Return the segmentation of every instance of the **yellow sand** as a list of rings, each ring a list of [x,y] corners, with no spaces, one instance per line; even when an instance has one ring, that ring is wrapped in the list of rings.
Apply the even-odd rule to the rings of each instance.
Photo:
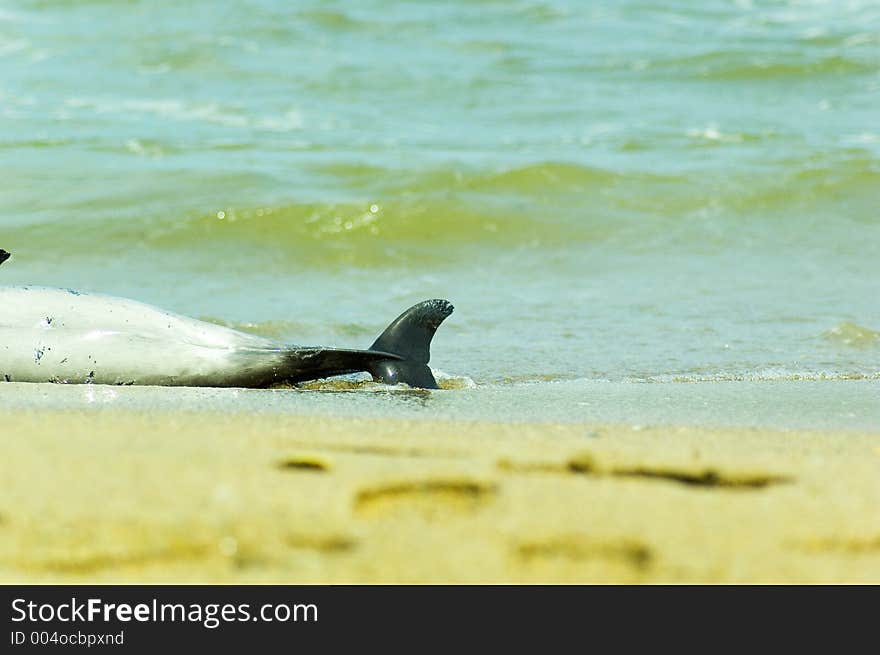
[[[3,418],[0,454],[0,582],[253,582],[276,583],[476,582],[880,582],[880,435],[681,428],[637,429],[580,425],[514,424],[169,413],[7,412]]]

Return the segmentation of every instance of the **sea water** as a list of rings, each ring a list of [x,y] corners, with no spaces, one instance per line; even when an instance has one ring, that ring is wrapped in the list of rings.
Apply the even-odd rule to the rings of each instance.
[[[571,0],[321,1],[20,0],[0,2],[0,246],[15,254],[0,270],[1,283],[72,287],[125,296],[295,343],[364,347],[404,308],[427,297],[448,297],[457,307],[434,340],[432,365],[453,381],[431,405],[447,416],[680,421],[802,424],[880,427],[880,2],[872,0],[577,1]],[[385,401],[366,386],[305,401],[344,412],[348,402],[365,412]],[[778,421],[750,405],[750,398],[777,409]],[[415,406],[391,403],[392,415]]]

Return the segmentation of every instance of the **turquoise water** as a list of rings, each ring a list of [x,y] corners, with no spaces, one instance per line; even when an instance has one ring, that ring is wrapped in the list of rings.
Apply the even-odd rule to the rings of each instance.
[[[448,297],[458,309],[435,339],[433,366],[491,389],[582,382],[587,397],[598,382],[741,382],[861,379],[876,391],[880,373],[880,1],[535,1],[359,2],[22,0],[0,4],[0,246],[15,254],[1,272],[3,282],[75,287],[123,295],[301,343],[365,346],[398,311],[425,297]]]

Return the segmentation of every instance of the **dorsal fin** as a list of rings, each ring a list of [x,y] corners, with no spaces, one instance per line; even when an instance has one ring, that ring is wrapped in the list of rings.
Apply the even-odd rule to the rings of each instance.
[[[430,357],[430,343],[438,326],[453,312],[453,306],[448,301],[440,299],[423,301],[407,310],[391,323],[370,348],[373,351],[381,351],[395,354],[398,359],[383,359],[369,363],[368,370],[375,379],[390,384],[405,383],[413,387],[432,389],[437,389],[438,385],[428,364]]]
[[[430,358],[429,346],[437,328],[452,312],[454,307],[447,300],[435,299],[422,302],[408,309],[392,322],[373,344],[369,350],[389,352],[416,363],[427,364]]]
[[[0,249],[0,265],[10,258],[11,254],[8,252],[4,250]]]

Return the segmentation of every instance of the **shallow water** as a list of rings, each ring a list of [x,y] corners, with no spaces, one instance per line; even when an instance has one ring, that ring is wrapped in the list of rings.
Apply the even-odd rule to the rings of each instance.
[[[531,412],[559,392],[558,381],[701,381],[748,393],[745,382],[860,379],[874,392],[880,382],[880,305],[877,301],[880,188],[880,3],[873,1],[592,2],[279,2],[126,2],[30,0],[0,8],[0,246],[15,253],[1,273],[3,282],[75,287],[133,297],[177,311],[261,331],[291,342],[363,347],[404,307],[425,297],[449,297],[458,309],[435,339],[433,365],[491,390],[537,385]]]
[[[321,383],[306,389],[273,389],[269,390],[136,387],[12,383],[0,385],[0,408],[41,412],[51,409],[98,411],[207,412],[282,415],[339,416],[369,418],[398,417],[430,420],[579,423],[643,427],[689,425],[712,427],[746,427],[794,430],[875,431],[880,423],[880,401],[876,382],[864,380],[689,383],[660,384],[574,380],[570,381],[446,388],[438,391],[390,388],[374,383]],[[597,428],[584,431],[585,438],[599,436]],[[434,429],[429,423],[424,429],[426,436]]]

